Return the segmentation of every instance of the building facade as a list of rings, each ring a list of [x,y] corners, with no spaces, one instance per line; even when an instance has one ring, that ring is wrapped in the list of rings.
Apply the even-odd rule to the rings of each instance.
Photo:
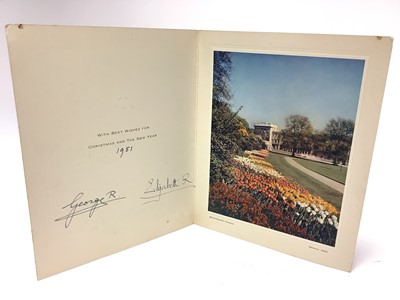
[[[268,150],[280,150],[282,142],[282,138],[281,135],[280,130],[277,125],[267,122],[259,122],[254,124],[254,133],[260,135],[264,141]]]

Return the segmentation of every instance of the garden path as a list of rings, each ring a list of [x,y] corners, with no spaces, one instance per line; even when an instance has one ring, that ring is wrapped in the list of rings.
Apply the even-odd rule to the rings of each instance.
[[[340,183],[330,179],[326,177],[308,169],[304,167],[295,161],[290,157],[285,157],[285,158],[290,165],[294,167],[312,177],[323,183],[336,190],[342,193],[344,193],[344,185]]]

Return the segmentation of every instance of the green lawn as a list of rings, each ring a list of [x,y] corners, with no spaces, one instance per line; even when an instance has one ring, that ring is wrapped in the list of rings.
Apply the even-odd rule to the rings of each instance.
[[[301,165],[306,168],[326,177],[327,177],[335,181],[345,184],[347,172],[347,167],[343,167],[337,166],[332,165],[319,162],[302,159],[295,158],[294,160]]]
[[[291,166],[285,159],[285,155],[278,154],[270,152],[266,160],[272,164],[277,171],[286,176],[297,182],[301,186],[306,189],[312,194],[320,197],[333,205],[340,211],[342,202],[343,194],[333,189],[310,176]]]

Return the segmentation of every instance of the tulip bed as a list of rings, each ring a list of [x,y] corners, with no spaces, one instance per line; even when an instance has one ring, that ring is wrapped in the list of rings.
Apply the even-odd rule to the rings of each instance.
[[[335,207],[321,198],[311,194],[295,182],[277,172],[262,156],[255,153],[246,153],[248,156],[235,156],[231,163],[233,178],[225,183],[217,182],[210,187],[209,204],[209,210],[224,215],[285,233],[331,246],[335,245],[337,231],[339,224],[339,213]]]

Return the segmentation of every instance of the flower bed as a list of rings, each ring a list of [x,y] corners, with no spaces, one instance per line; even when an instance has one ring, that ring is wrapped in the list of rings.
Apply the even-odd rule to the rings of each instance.
[[[234,176],[234,180],[231,184],[217,183],[210,187],[210,195],[209,210],[255,224],[307,239],[329,245],[334,246],[339,222],[339,213],[335,207],[321,198],[314,195],[274,169],[272,165],[252,153],[246,157],[236,156],[232,162],[232,169]]]

